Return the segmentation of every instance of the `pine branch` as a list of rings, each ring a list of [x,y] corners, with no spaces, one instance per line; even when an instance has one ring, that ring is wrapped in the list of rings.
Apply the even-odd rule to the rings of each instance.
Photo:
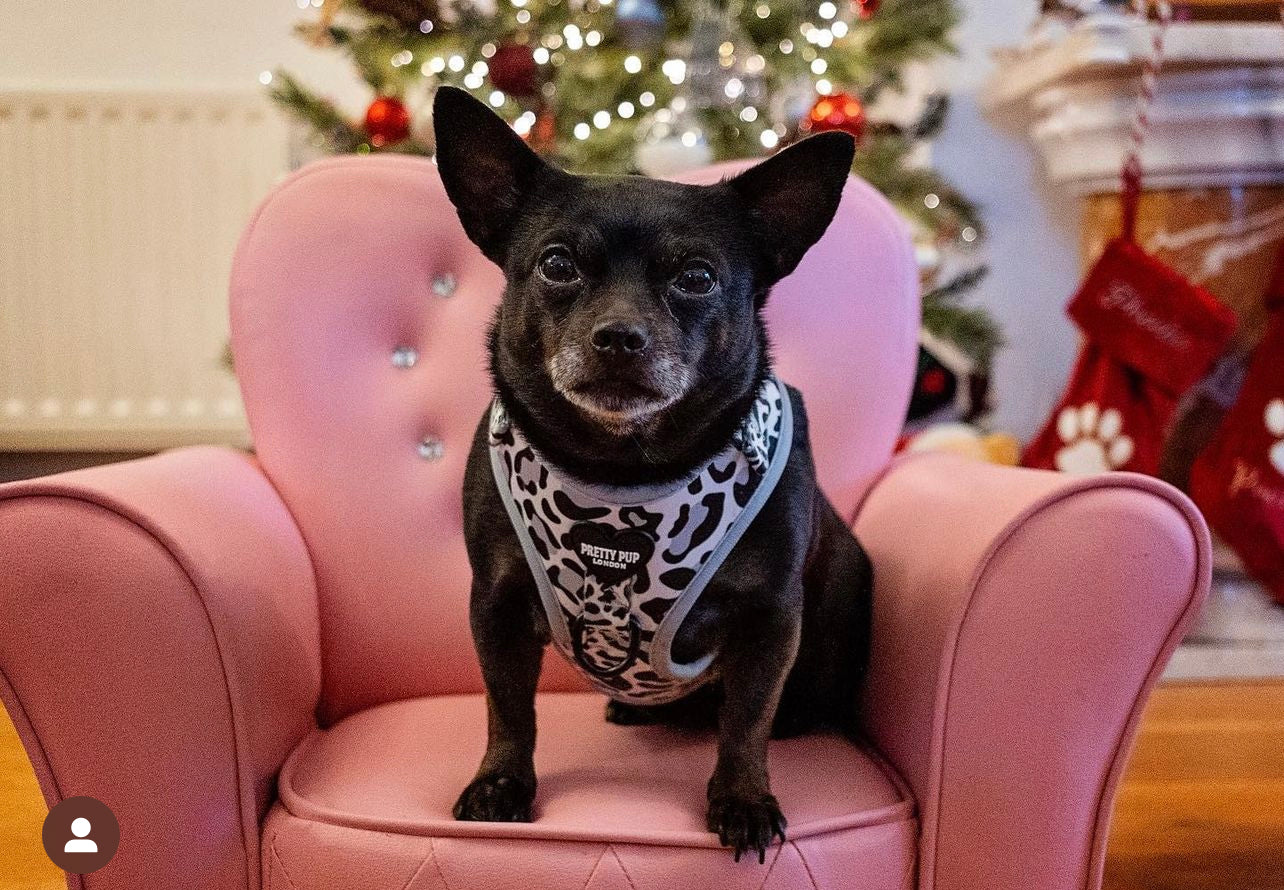
[[[979,373],[988,375],[991,371],[994,357],[1005,343],[999,324],[984,307],[959,305],[961,298],[979,284],[989,272],[988,267],[980,267],[963,272],[945,284],[925,294],[922,301],[922,323],[924,328],[934,335],[955,345],[973,360]]]
[[[908,134],[912,140],[929,140],[935,138],[943,128],[950,108],[950,100],[949,95],[937,92],[927,97],[924,111],[919,120],[910,130]]]
[[[950,35],[961,19],[953,0],[884,0],[872,21],[870,37],[864,48],[869,55],[880,60],[888,67],[898,69],[911,62],[941,54],[952,54],[956,52]]]
[[[389,22],[379,20],[359,29],[343,26],[332,26],[327,33],[332,42],[347,53],[361,76],[376,94],[387,94],[392,71],[391,58],[395,50],[390,46],[404,42],[405,34]]]
[[[902,89],[905,65],[955,51],[951,35],[959,20],[958,0],[885,0],[869,21],[840,15],[848,31],[831,30],[832,45],[806,39],[811,29],[830,27],[816,17],[817,0],[769,0],[765,3],[711,0],[735,20],[730,26],[749,37],[734,37],[735,66],[756,57],[757,76],[744,79],[748,102],[696,96],[691,83],[675,86],[660,69],[666,58],[682,58],[691,48],[695,8],[682,0],[656,0],[664,18],[655,42],[636,43],[617,21],[618,3],[525,0],[519,7],[505,1],[486,8],[468,0],[348,0],[336,21],[300,27],[303,36],[327,41],[346,55],[373,92],[420,103],[440,83],[462,86],[488,102],[497,91],[495,49],[516,42],[540,47],[540,94],[513,96],[505,89],[492,99],[509,122],[530,111],[539,114],[541,127],[552,127],[539,148],[556,162],[581,172],[632,173],[638,137],[654,114],[680,96],[689,99],[716,160],[762,156],[775,141],[761,139],[765,127],[782,124],[790,128],[783,140],[796,137],[797,98],[787,112],[773,101],[817,80],[814,61],[824,59],[823,75],[836,89],[857,94],[870,106],[885,91]],[[982,238],[985,230],[977,206],[935,171],[909,162],[919,143],[938,135],[950,108],[946,95],[931,95],[919,120],[904,129],[877,124],[868,127],[853,167],[932,239],[948,241],[970,227]],[[926,329],[957,344],[985,369],[1003,342],[996,323],[982,308],[964,304],[963,296],[980,282],[986,270],[972,269],[926,295],[922,306]],[[273,85],[273,97],[293,115],[311,126],[331,152],[384,150],[427,154],[427,147],[412,138],[380,150],[368,145],[364,129],[282,72]],[[640,71],[627,71],[623,62],[633,54],[641,59]],[[604,111],[611,116],[604,127],[595,121]],[[753,105],[754,117],[740,117],[747,105]],[[639,101],[644,92],[655,96],[649,105]],[[572,25],[580,34],[571,48]]]
[[[905,134],[893,132],[874,132],[869,135],[854,159],[854,172],[867,180],[886,196],[907,216],[934,233],[949,230],[960,231],[966,227],[973,227],[981,238],[985,230],[977,206],[933,170],[906,166],[905,159],[913,145]],[[940,202],[931,207],[927,203],[927,195],[935,195]]]
[[[922,300],[924,306],[940,306],[948,304],[955,304],[960,298],[980,284],[988,275],[990,271],[989,266],[979,266],[959,274],[945,284],[937,287],[924,294]]]
[[[437,19],[439,12],[438,4],[433,0],[357,0],[360,6],[373,15],[381,15],[387,17],[408,31],[418,30],[422,21]]]
[[[349,153],[357,150],[364,141],[364,134],[349,123],[330,102],[319,97],[305,88],[287,72],[277,70],[273,77],[270,93],[272,99],[295,117],[313,129],[331,153]]]

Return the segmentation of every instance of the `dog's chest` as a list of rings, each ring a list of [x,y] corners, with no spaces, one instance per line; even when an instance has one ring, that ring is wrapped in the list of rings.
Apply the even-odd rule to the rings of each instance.
[[[692,662],[678,663],[672,658],[673,642],[704,589],[770,494],[787,460],[792,441],[792,416],[783,384],[771,378],[730,446],[693,476],[663,490],[643,492],[592,488],[573,480],[542,459],[513,426],[499,401],[492,409],[489,448],[494,478],[537,585],[554,645],[601,690],[616,699],[635,704],[657,704],[680,698],[710,679],[716,653],[709,652]]]

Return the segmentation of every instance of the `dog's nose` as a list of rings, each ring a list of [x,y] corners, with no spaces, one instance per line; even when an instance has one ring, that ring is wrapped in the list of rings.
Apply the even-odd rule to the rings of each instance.
[[[633,321],[616,319],[600,322],[594,327],[591,336],[592,345],[598,352],[610,355],[634,355],[645,351],[649,344],[649,333],[641,324]]]

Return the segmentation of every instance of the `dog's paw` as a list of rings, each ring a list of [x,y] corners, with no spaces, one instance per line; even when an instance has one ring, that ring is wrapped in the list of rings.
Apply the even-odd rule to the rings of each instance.
[[[787,823],[774,796],[767,794],[755,799],[729,795],[710,798],[707,820],[708,829],[717,834],[721,844],[733,849],[735,861],[739,862],[742,855],[749,851],[756,851],[759,864],[765,863],[766,849],[777,836],[783,843],[786,839],[785,831]]]
[[[532,822],[532,806],[535,794],[535,783],[504,775],[478,777],[463,791],[453,809],[454,818],[461,821],[511,822]]]

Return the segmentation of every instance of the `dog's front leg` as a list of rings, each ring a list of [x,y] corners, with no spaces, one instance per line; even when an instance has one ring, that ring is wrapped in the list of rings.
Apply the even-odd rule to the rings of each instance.
[[[544,647],[534,624],[530,607],[532,593],[522,584],[513,583],[485,589],[474,588],[470,609],[472,632],[487,692],[488,740],[486,752],[475,778],[459,797],[453,811],[455,819],[469,821],[531,822],[536,783],[533,759],[536,733],[535,698]]]
[[[720,655],[724,700],[719,716],[718,756],[716,766],[708,786],[708,829],[718,834],[721,843],[733,848],[737,862],[745,851],[756,850],[760,864],[765,858],[765,851],[775,835],[784,841],[786,821],[770,788],[767,761],[767,744],[783,687],[796,655],[800,637],[801,618],[778,603],[740,616],[738,632],[727,640]],[[787,599],[799,601],[802,593]]]

